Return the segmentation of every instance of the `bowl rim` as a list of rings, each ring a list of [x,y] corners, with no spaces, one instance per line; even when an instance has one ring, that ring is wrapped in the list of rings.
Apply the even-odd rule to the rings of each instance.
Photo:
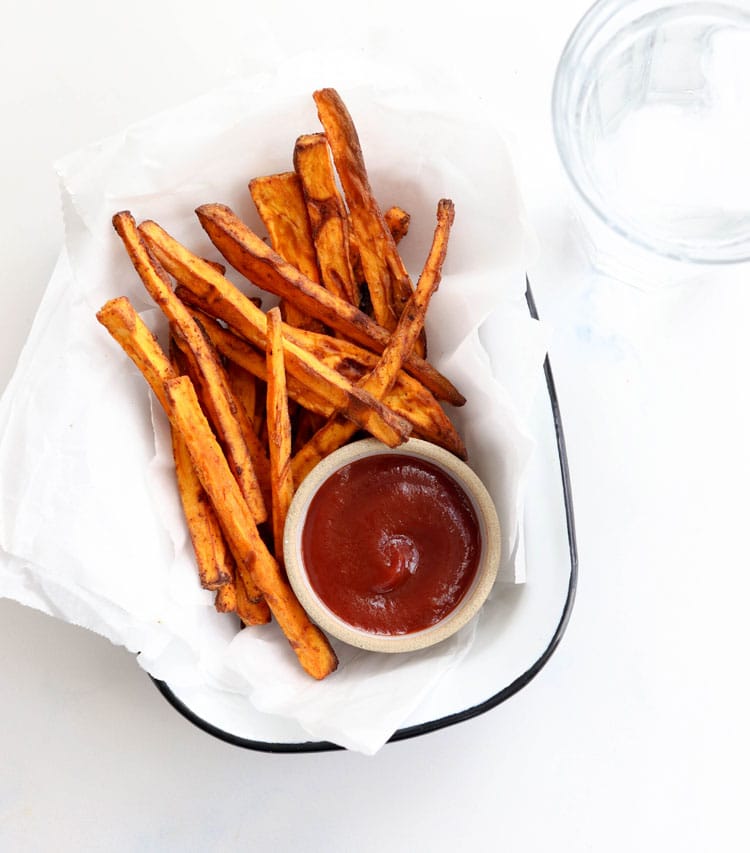
[[[393,449],[376,439],[366,438],[341,447],[320,462],[300,484],[288,512],[284,531],[283,546],[285,565],[290,584],[303,607],[313,621],[326,632],[349,645],[369,651],[392,653],[416,651],[432,646],[452,636],[476,616],[491,591],[498,574],[502,547],[500,523],[495,505],[482,481],[469,465],[445,449],[424,440],[412,438]],[[401,454],[423,459],[434,464],[450,476],[464,491],[471,501],[479,522],[482,547],[476,574],[472,584],[454,609],[436,624],[412,633],[390,635],[371,632],[352,626],[328,608],[315,593],[308,581],[301,554],[300,541],[308,506],[321,485],[339,469],[357,460],[375,455],[396,455]]]

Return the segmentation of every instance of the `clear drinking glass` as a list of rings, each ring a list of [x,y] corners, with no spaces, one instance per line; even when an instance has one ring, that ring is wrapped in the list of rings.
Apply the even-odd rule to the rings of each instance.
[[[599,0],[585,15],[570,37],[559,62],[553,90],[553,126],[559,154],[580,202],[581,215],[598,262],[614,264],[637,275],[650,268],[658,277],[665,268],[657,259],[704,264],[722,264],[750,260],[750,0],[678,0]]]

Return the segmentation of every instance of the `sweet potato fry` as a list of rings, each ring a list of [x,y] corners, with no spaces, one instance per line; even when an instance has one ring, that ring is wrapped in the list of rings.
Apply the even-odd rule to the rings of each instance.
[[[304,196],[298,175],[291,171],[252,179],[249,184],[250,193],[260,217],[267,229],[272,247],[279,255],[313,281],[319,282],[320,277],[315,247]],[[287,323],[294,326],[319,331],[323,330],[322,324],[307,315],[293,304],[282,300],[280,304],[282,316]]]
[[[366,288],[366,284],[360,256],[356,241],[350,227],[348,241],[348,252],[354,279],[360,292],[360,302],[359,307],[366,313],[371,314],[371,305],[364,308],[362,296],[366,293],[369,300]],[[409,213],[397,206],[392,206],[383,214],[386,224],[390,231],[395,243],[398,245],[408,232],[411,218]],[[418,352],[419,355],[424,356],[424,352]]]
[[[254,625],[265,624],[271,621],[271,613],[268,605],[253,578],[247,573],[237,572],[235,568],[234,583],[235,610],[242,623],[249,627]]]
[[[437,223],[430,252],[416,289],[403,312],[386,348],[374,369],[360,384],[376,396],[383,396],[394,384],[406,354],[410,351],[421,332],[429,302],[440,283],[442,266],[446,255],[448,239],[454,216],[453,202],[444,199],[439,202],[437,212]],[[351,438],[354,433],[351,424],[339,415],[335,415],[321,428],[295,457],[293,471],[300,481],[316,464]]]
[[[215,589],[232,581],[232,562],[212,508],[206,499],[180,436],[173,430],[173,448],[178,486],[196,558],[200,580],[204,588]],[[164,389],[164,381],[178,376],[178,370],[164,352],[156,339],[136,312],[127,298],[121,296],[106,303],[97,314],[98,319],[120,344],[142,373],[159,401],[166,410],[168,403]],[[246,615],[256,623],[269,621],[268,607],[262,602]]]
[[[203,400],[207,406],[214,426],[220,436],[231,466],[256,520],[260,523],[266,519],[267,513],[261,490],[257,479],[241,421],[236,416],[237,406],[233,399],[223,370],[210,343],[186,308],[174,294],[167,274],[150,254],[139,233],[132,215],[128,212],[120,212],[113,217],[113,225],[124,243],[133,264],[148,292],[169,320],[173,337],[187,355],[196,376],[200,377]],[[220,274],[206,263],[216,276]]]
[[[430,251],[416,288],[409,299],[402,313],[397,327],[384,350],[379,363],[365,382],[362,385],[378,396],[391,387],[406,357],[413,347],[422,331],[429,302],[440,283],[443,263],[445,259],[450,231],[454,218],[454,206],[451,200],[441,199],[437,206],[437,222]]]
[[[397,206],[393,206],[384,212],[384,219],[394,241],[398,245],[408,232],[411,218],[409,213]]]
[[[410,422],[415,436],[424,438],[446,448],[461,458],[466,459],[465,446],[447,414],[432,394],[415,378],[400,369],[393,387],[383,397],[384,402],[399,415]],[[379,356],[345,340],[300,330],[292,330],[293,338],[309,352],[353,382],[360,384],[378,363]]]
[[[216,247],[234,268],[259,287],[291,301],[349,339],[382,354],[390,336],[386,330],[356,308],[303,276],[270,248],[226,206],[217,204],[199,206],[196,212],[203,228]],[[412,353],[405,361],[405,368],[417,378],[439,399],[455,405],[462,405],[466,400],[448,380],[426,361]],[[154,246],[154,251],[165,266],[176,278],[180,279],[160,252],[162,246]],[[222,318],[251,340],[249,336],[229,314]],[[154,226],[150,224],[146,235],[156,237]]]
[[[171,434],[176,481],[188,529],[196,559],[201,585],[206,589],[215,590],[222,585],[234,581],[233,562],[214,511],[199,481],[185,444],[179,432],[172,427]],[[181,372],[178,363],[179,357],[171,346],[170,358],[179,376]]]
[[[215,599],[215,608],[219,613],[235,612],[237,605],[235,581],[224,585],[217,589]]]
[[[162,406],[166,407],[166,399],[163,389],[164,381],[177,375],[172,364],[153,334],[137,313],[127,297],[122,296],[108,301],[97,313],[97,319],[109,332],[135,364],[143,375]]]
[[[174,337],[176,348],[182,353],[185,363],[182,373],[189,376],[194,385],[202,407],[210,421],[214,423],[215,401],[217,391],[214,382],[221,383],[221,401],[225,401],[236,421],[237,428],[247,448],[252,467],[252,472],[260,490],[265,517],[258,518],[258,523],[267,519],[270,505],[270,466],[264,445],[259,438],[252,421],[248,416],[245,408],[237,398],[224,366],[220,362],[219,355],[198,318],[194,317],[214,361],[218,365],[218,369],[213,368],[206,379],[206,373],[201,371],[194,359],[193,350],[184,338],[178,336]]]
[[[232,330],[221,325],[204,311],[210,308],[192,292],[180,286],[175,290],[190,308],[192,314],[198,319],[217,349],[230,363],[234,363],[263,382],[267,382],[267,368],[265,356],[255,347]],[[326,398],[320,396],[310,389],[294,375],[287,374],[287,388],[290,398],[305,408],[327,417],[335,410],[333,404]]]
[[[202,585],[208,589],[215,589],[226,584],[235,584],[234,560],[225,540],[217,517],[195,471],[183,438],[172,425],[171,432],[177,484],[195,554]],[[245,591],[243,584],[242,597],[238,596],[235,591],[231,598],[237,613],[245,625],[264,624],[270,621],[270,611],[256,585]],[[177,375],[190,375],[190,365],[185,355],[176,344],[171,338],[169,357]]]
[[[375,316],[378,323],[389,331],[393,330],[400,315],[413,290],[411,282],[393,238],[371,189],[359,139],[352,117],[336,90],[327,87],[313,93],[319,117],[329,143],[349,211],[351,225],[357,244]]]
[[[466,459],[465,446],[446,413],[431,393],[418,380],[401,370],[394,385],[383,399],[391,409],[412,425],[414,435],[442,446],[461,458]],[[353,383],[359,383],[378,363],[378,356],[342,339],[296,329],[289,333],[308,351],[328,366],[345,376]],[[199,309],[208,307],[191,292],[178,287],[176,291],[187,304],[200,307],[191,309],[219,351],[230,363],[235,362],[262,381],[267,379],[265,360],[257,350],[230,329],[224,328]],[[318,396],[292,375],[287,375],[288,396],[311,414],[328,418],[336,411],[330,401]]]
[[[324,134],[306,134],[297,139],[294,151],[294,164],[304,196],[320,273],[320,283],[338,297],[356,306],[360,304],[360,293],[352,271],[348,248],[348,218],[345,206],[338,190],[329,148]],[[304,275],[306,270],[295,264]],[[308,276],[313,282],[318,280]]]
[[[259,348],[265,349],[267,323],[265,314],[258,308],[228,280],[171,237],[154,222],[144,222],[140,227],[141,232],[162,265],[183,285],[201,297],[210,307],[210,314],[226,322]],[[396,446],[404,441],[410,432],[410,426],[384,405],[312,356],[284,336],[285,363],[288,371],[310,387],[318,395],[329,400],[357,424],[390,446]]]
[[[323,633],[311,623],[258,532],[252,516],[222,452],[201,409],[189,378],[180,377],[165,382],[165,393],[169,403],[170,420],[183,436],[202,484],[211,499],[237,562],[237,574],[241,577],[250,574],[262,591],[273,614],[306,672],[318,680],[333,672],[337,665],[336,657]]]
[[[266,353],[267,359],[267,423],[271,478],[272,522],[274,549],[277,561],[283,565],[283,536],[287,513],[294,494],[294,489],[290,465],[291,449],[291,427],[289,416],[284,363],[281,314],[275,307],[268,312],[268,329]],[[344,419],[347,424],[352,422]]]

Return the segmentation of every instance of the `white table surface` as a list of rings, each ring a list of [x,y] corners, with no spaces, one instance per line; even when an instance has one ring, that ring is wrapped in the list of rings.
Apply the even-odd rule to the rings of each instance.
[[[564,641],[542,673],[522,692],[484,716],[422,738],[387,746],[373,758],[344,753],[278,757],[244,751],[212,739],[178,716],[159,695],[129,654],[94,635],[4,600],[0,601],[0,850],[53,850],[550,851],[735,851],[750,849],[746,807],[749,750],[745,628],[750,574],[746,533],[750,502],[750,384],[747,379],[748,271],[734,269],[654,294],[594,276],[572,240],[563,179],[552,145],[548,103],[554,67],[568,33],[587,5],[586,1],[505,3],[418,4],[379,2],[375,13],[357,12],[353,3],[134,3],[118,8],[85,0],[57,4],[10,1],[0,39],[2,134],[0,138],[2,273],[0,280],[0,389],[11,376],[63,238],[53,161],[68,151],[234,78],[262,70],[305,48],[327,52],[346,44],[377,60],[405,51],[425,71],[460,74],[512,131],[519,178],[543,252],[532,279],[540,313],[550,328],[550,349],[568,440],[581,558],[577,604]],[[321,84],[311,66],[311,90]]]

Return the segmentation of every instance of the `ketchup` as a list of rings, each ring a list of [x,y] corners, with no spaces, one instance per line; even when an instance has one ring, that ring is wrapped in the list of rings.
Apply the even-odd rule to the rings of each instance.
[[[437,623],[457,606],[475,578],[481,550],[479,525],[474,508],[462,487],[439,467],[421,458],[391,453],[368,456],[342,467],[325,481],[310,503],[302,533],[302,557],[312,588],[329,609],[351,625],[375,633],[391,635],[416,632]]]

